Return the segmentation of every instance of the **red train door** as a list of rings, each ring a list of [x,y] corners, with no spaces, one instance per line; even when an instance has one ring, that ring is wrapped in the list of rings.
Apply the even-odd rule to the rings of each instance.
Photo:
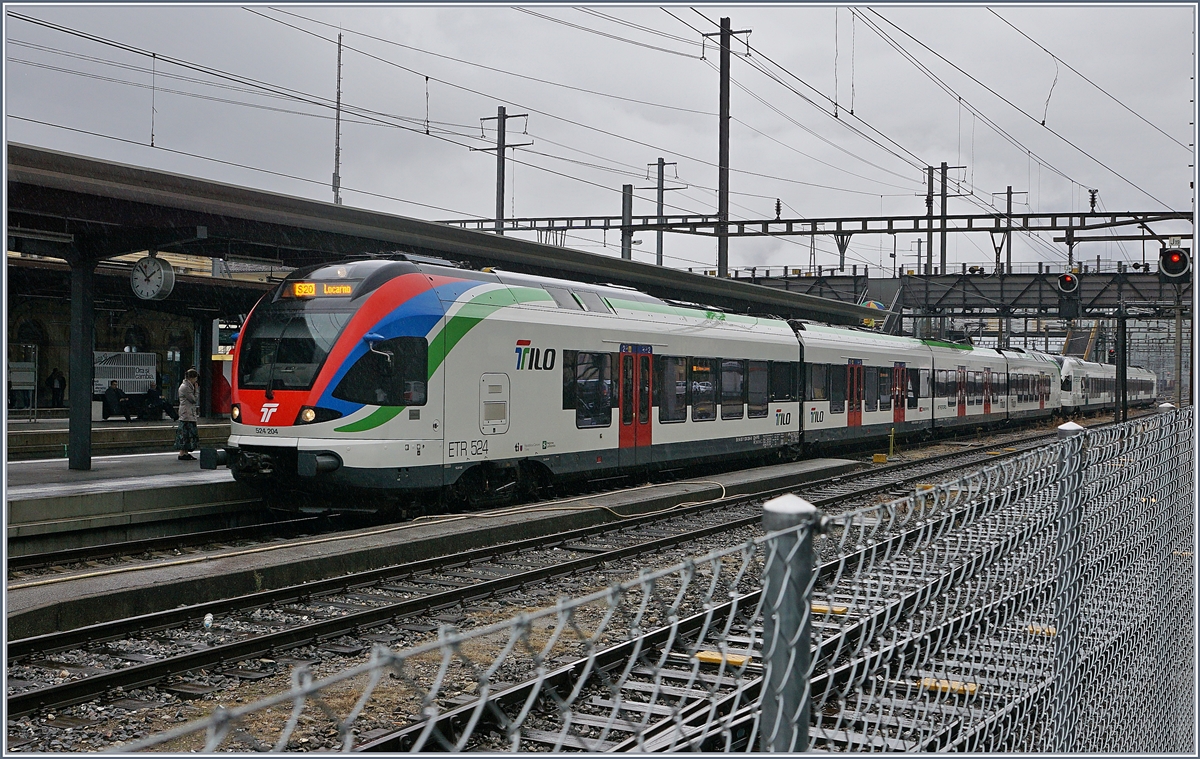
[[[992,377],[990,368],[985,368],[983,375],[983,410],[985,415],[991,414],[991,395]]]
[[[651,346],[621,344],[619,375],[619,418],[620,424],[619,441],[621,466],[631,466],[651,463],[652,426],[650,417],[652,402],[652,363]]]
[[[965,365],[957,368],[957,417],[966,417],[966,395],[968,391],[967,384],[967,373]]]
[[[847,427],[857,427],[862,425],[863,396],[864,386],[862,361],[858,359],[850,359],[847,369]]]
[[[903,423],[905,419],[905,412],[907,400],[907,371],[905,362],[894,362],[892,374],[892,397],[893,419],[894,423]]]

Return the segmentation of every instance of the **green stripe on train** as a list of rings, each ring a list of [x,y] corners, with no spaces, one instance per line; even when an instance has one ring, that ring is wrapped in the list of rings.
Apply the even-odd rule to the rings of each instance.
[[[475,297],[462,306],[438,334],[430,340],[428,357],[427,378],[432,377],[447,355],[469,331],[489,316],[504,307],[522,303],[551,300],[551,296],[543,289],[522,287],[503,287],[490,290]],[[364,418],[335,429],[335,432],[357,433],[376,428],[393,419],[404,410],[406,406],[381,406]]]

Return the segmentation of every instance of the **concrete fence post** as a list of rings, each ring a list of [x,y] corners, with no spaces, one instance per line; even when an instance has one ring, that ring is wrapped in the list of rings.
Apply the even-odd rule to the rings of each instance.
[[[811,695],[810,682],[811,654],[811,598],[814,575],[813,537],[820,524],[820,511],[811,504],[798,496],[787,494],[764,503],[763,526],[767,532],[787,531],[774,539],[768,551],[763,592],[763,661],[765,669],[761,714],[760,747],[763,752],[798,752],[807,750]]]
[[[1083,507],[1085,458],[1084,439],[1085,428],[1073,422],[1068,422],[1058,427],[1059,450],[1058,489],[1055,524],[1056,530],[1056,588],[1054,604],[1054,693],[1050,709],[1051,751],[1055,753],[1068,753],[1076,751],[1076,728],[1080,713],[1078,688],[1079,664],[1082,551],[1080,531]]]

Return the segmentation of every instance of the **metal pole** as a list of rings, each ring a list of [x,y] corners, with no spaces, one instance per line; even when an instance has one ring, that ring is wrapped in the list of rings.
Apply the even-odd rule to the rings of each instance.
[[[765,667],[759,742],[763,752],[801,752],[807,750],[811,703],[810,679],[811,653],[811,598],[814,573],[813,535],[820,523],[820,511],[810,503],[792,493],[765,502],[763,509],[763,528],[767,533],[785,531],[770,542],[763,588],[763,662]]]
[[[926,197],[927,219],[926,260],[926,265],[925,274],[930,276],[933,272],[932,261],[933,239],[932,223],[933,219],[933,209],[934,167],[930,166],[927,169],[927,193]]]
[[[1128,362],[1127,347],[1127,316],[1123,306],[1118,311],[1116,344],[1117,372],[1117,381],[1119,397],[1119,401],[1116,420],[1123,422],[1128,420],[1127,366]]]
[[[504,106],[499,106],[497,112],[497,165],[495,233],[502,235],[503,233],[505,178],[505,148],[506,126],[506,110]]]
[[[947,199],[947,173],[948,167],[946,162],[942,162],[940,167],[941,173],[941,205],[940,209],[941,215],[940,248],[940,274],[946,274],[947,272]]]
[[[1175,339],[1176,343],[1175,362],[1175,379],[1176,387],[1175,400],[1176,406],[1182,408],[1183,389],[1182,366],[1183,340],[1181,287],[1176,284],[1175,325]]]
[[[719,162],[718,193],[718,221],[717,230],[718,240],[717,261],[718,277],[728,277],[728,217],[729,191],[730,97],[730,62],[731,28],[730,18],[724,16],[720,21],[720,78],[719,101]]]
[[[625,183],[622,187],[622,215],[621,238],[621,258],[627,260],[631,260],[632,244],[632,214],[633,186]]]
[[[1006,252],[1006,272],[1011,274],[1012,264],[1011,234],[1012,220],[1012,186],[1007,186],[1006,197],[1007,195],[1005,244]]]
[[[1055,614],[1053,691],[1050,715],[1051,753],[1069,753],[1077,750],[1075,732],[1080,706],[1077,693],[1079,656],[1078,625],[1081,577],[1080,532],[1083,480],[1085,429],[1073,421],[1058,426],[1059,451],[1058,490],[1056,521],[1057,542],[1056,549],[1056,591],[1054,605]]]
[[[665,223],[664,212],[664,158],[659,157],[657,163],[657,222],[660,226]],[[661,228],[656,233],[656,264],[661,267],[663,264],[663,232]]]
[[[343,35],[339,31],[338,40],[337,65],[337,84],[335,118],[335,165],[332,184],[335,204],[341,204],[340,191],[340,128],[341,106],[341,76],[342,42]]]
[[[69,380],[69,419],[68,452],[70,469],[85,471],[91,469],[91,435],[94,362],[94,277],[95,261],[70,261],[70,329]]]

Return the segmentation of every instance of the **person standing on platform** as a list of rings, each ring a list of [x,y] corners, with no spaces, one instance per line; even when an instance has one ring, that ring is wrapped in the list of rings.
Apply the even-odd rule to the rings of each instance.
[[[59,408],[63,406],[64,393],[65,389],[65,378],[59,368],[55,367],[47,379],[46,386],[50,389],[52,398],[52,407]]]
[[[197,448],[199,443],[197,426],[199,401],[199,376],[196,369],[191,368],[186,371],[184,380],[179,387],[178,391],[179,403],[179,424],[176,437],[175,446],[179,451],[178,459],[182,461],[196,460],[191,452]]]

